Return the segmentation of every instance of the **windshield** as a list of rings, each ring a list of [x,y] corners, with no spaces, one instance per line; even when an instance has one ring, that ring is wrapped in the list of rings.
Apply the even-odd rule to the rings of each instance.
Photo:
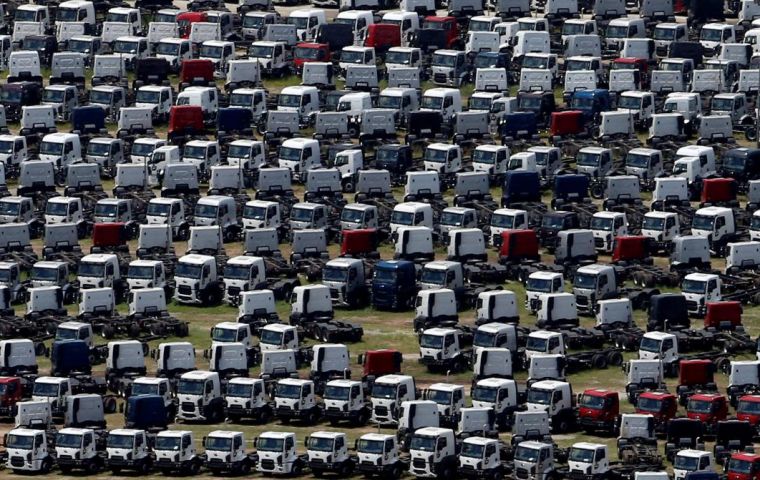
[[[264,220],[266,217],[267,208],[259,206],[251,206],[245,205],[244,210],[243,217],[247,219]]]
[[[551,292],[552,284],[552,280],[550,279],[536,278],[531,276],[528,279],[526,286],[526,291],[543,292]]]
[[[54,155],[58,156],[62,155],[63,150],[64,146],[64,143],[53,142],[47,141],[43,141],[40,146],[40,151],[39,149],[40,154],[50,155]]]
[[[590,229],[595,230],[612,231],[613,225],[614,222],[612,218],[607,218],[594,216],[591,220]]]
[[[713,97],[712,102],[712,111],[726,111],[730,112],[733,111],[733,107],[734,103],[733,99],[729,98],[717,98]]]
[[[572,108],[581,109],[587,109],[592,108],[594,103],[593,98],[587,97],[573,96],[571,102]]]
[[[132,384],[131,394],[132,396],[143,395],[154,395],[158,394],[159,385],[150,383],[142,383],[138,382]]]
[[[242,26],[248,28],[258,27],[264,25],[265,18],[261,16],[245,15],[242,20]]]
[[[109,143],[97,142],[92,141],[88,143],[86,151],[88,155],[102,156],[106,155],[110,152],[111,146]]]
[[[410,53],[405,52],[389,51],[386,55],[385,64],[395,64],[406,65],[410,63]]]
[[[594,455],[594,450],[589,449],[577,448],[573,447],[570,451],[569,457],[569,461],[577,462],[582,463],[593,463]]]
[[[224,268],[224,272],[223,275],[225,279],[249,280],[251,271],[251,266],[241,265],[232,265],[228,263]]]
[[[747,474],[751,473],[753,463],[749,461],[736,458],[731,458],[729,463],[728,470],[729,472],[738,473],[742,473]]]
[[[471,110],[485,110],[487,111],[491,109],[492,100],[488,97],[476,97],[472,96],[474,97],[470,97],[469,104]],[[488,152],[492,154],[494,152]]]
[[[740,400],[737,407],[737,412],[752,414],[760,413],[760,402],[744,400]]]
[[[55,383],[35,382],[33,389],[33,396],[56,397],[58,394],[59,389],[59,385]]]
[[[706,215],[695,215],[693,219],[692,226],[693,229],[702,230],[711,230],[712,232],[715,220],[715,217]]]
[[[98,203],[95,207],[94,215],[101,217],[116,217],[117,212],[118,208],[117,205],[111,204],[104,204]]]
[[[132,449],[134,437],[129,435],[123,435],[109,434],[107,438],[107,448],[116,448],[125,449],[125,448]]]
[[[167,55],[172,56],[177,55],[179,51],[180,45],[179,43],[159,42],[156,48],[156,53],[160,55]]]
[[[63,102],[65,95],[65,90],[53,90],[47,89],[44,90],[43,99],[44,102],[54,102],[58,103]]]
[[[645,216],[643,222],[642,226],[642,230],[658,230],[658,231],[663,229],[665,224],[665,219],[663,218],[653,217],[649,216]]]
[[[152,279],[153,277],[154,268],[151,266],[136,266],[130,265],[128,269],[128,277],[135,279]]]
[[[753,216],[750,224],[750,228],[753,230],[760,230],[760,216]]]
[[[363,51],[348,51],[342,50],[340,58],[340,63],[363,63],[364,58],[365,56]]]
[[[229,102],[230,106],[237,106],[250,107],[252,104],[253,94],[234,93],[230,95]],[[234,146],[235,148],[239,148],[239,146]],[[232,145],[230,148],[232,149]]]
[[[587,273],[577,273],[574,278],[574,286],[578,288],[584,288],[591,289],[596,286],[596,275]]]
[[[235,342],[237,339],[237,330],[228,328],[215,327],[212,331],[212,340],[220,342]]]
[[[276,397],[286,398],[293,399],[299,399],[301,396],[301,389],[300,385],[278,384],[276,387]]]
[[[75,22],[79,20],[78,16],[79,12],[79,8],[75,8],[67,7],[63,8],[59,7],[56,11],[56,22]]]
[[[223,51],[223,47],[219,46],[202,45],[200,51],[200,58],[221,58]]]
[[[278,106],[283,107],[300,107],[301,101],[301,95],[293,94],[283,94],[278,97]],[[281,147],[281,152],[283,149],[296,150],[300,152],[300,150],[290,148],[286,147]]]
[[[440,220],[441,225],[454,226],[462,226],[463,222],[464,215],[462,213],[448,212],[444,212]]]
[[[658,399],[642,397],[640,396],[638,400],[636,408],[641,411],[655,412],[659,412],[661,408],[661,401]]]
[[[6,447],[16,449],[27,450],[32,449],[34,442],[34,436],[30,435],[17,435],[12,433],[8,435],[6,442]]]
[[[0,91],[0,100],[7,102],[18,102],[21,100],[22,94],[21,90],[16,88],[2,88]]]
[[[302,30],[307,28],[308,24],[308,17],[299,17],[291,16],[287,18],[287,23],[291,25],[295,25],[297,29],[298,29]]]
[[[66,49],[71,52],[80,53],[90,53],[89,51],[91,47],[91,41],[70,39],[66,45]]]
[[[738,154],[724,154],[722,159],[724,167],[728,167],[734,169],[740,169],[744,168],[745,164],[745,156]]]
[[[58,268],[40,267],[34,265],[31,275],[32,280],[43,281],[56,281],[58,278]]]
[[[56,447],[73,448],[77,448],[81,445],[82,439],[82,435],[78,434],[58,433],[56,436]]]
[[[37,10],[32,10],[19,8],[15,10],[14,19],[15,22],[36,22],[37,20],[36,16]]]
[[[182,262],[178,262],[175,274],[176,277],[193,278],[200,278],[201,272],[202,269],[200,265],[195,265],[189,264]]]
[[[530,403],[544,405],[550,405],[552,395],[551,391],[540,390],[534,389],[529,389],[527,396],[527,402]]]
[[[450,55],[438,54],[434,53],[432,59],[432,66],[454,67],[456,65],[457,57],[456,55]]]
[[[332,282],[345,282],[348,276],[348,269],[339,267],[331,266],[325,266],[322,272],[322,277],[323,281]]]
[[[344,208],[341,213],[341,220],[346,222],[357,223],[361,222],[364,216],[364,211],[356,209],[348,208]]]
[[[136,54],[137,52],[138,42],[126,41],[115,41],[113,44],[113,53],[132,54]]]
[[[626,166],[640,168],[646,168],[649,163],[650,156],[642,154],[633,154],[629,153],[626,157]]]
[[[410,446],[410,450],[424,451],[431,452],[435,450],[436,441],[435,437],[430,437],[418,435],[413,435]]]
[[[73,328],[63,328],[59,326],[56,331],[55,340],[74,340],[78,339],[78,330]]]
[[[700,33],[700,40],[704,41],[708,41],[719,42],[722,40],[723,30],[721,29],[707,28],[703,28]]]
[[[0,141],[0,153],[5,154],[12,154],[13,152],[14,141]]]
[[[207,450],[223,451],[227,451],[231,450],[232,444],[232,438],[212,437],[206,437],[205,448]]]
[[[687,406],[687,411],[697,413],[710,413],[712,404],[710,401],[703,400],[689,399]]]
[[[203,380],[185,379],[180,378],[178,387],[177,391],[179,394],[196,395],[200,395],[203,393],[204,387],[205,382]]]
[[[430,284],[443,285],[446,281],[446,270],[437,270],[426,268],[422,272],[420,281],[421,283]]]
[[[465,457],[472,458],[482,458],[484,449],[484,446],[470,442],[466,442],[462,444],[462,449],[460,455]]]
[[[690,471],[696,471],[699,463],[699,459],[695,457],[688,457],[680,455],[677,455],[674,461],[673,465],[674,469]]]
[[[292,208],[290,216],[292,220],[304,222],[311,222],[312,218],[315,211],[309,208]]]
[[[654,353],[660,353],[661,340],[648,337],[646,336],[642,338],[639,349],[643,351]]]
[[[78,275],[84,277],[104,277],[105,264],[101,263],[81,262],[78,268]]]
[[[515,460],[524,462],[535,463],[538,458],[539,450],[523,446],[522,447],[519,443],[514,455]]]
[[[179,437],[157,436],[155,443],[155,450],[179,450],[181,442],[181,438]]]
[[[182,155],[183,155],[183,158],[204,159],[206,156],[207,148],[204,146],[190,146],[186,145],[184,148]]]
[[[170,204],[162,204],[150,202],[147,209],[147,216],[168,216],[170,209]]]
[[[676,29],[668,27],[655,27],[654,32],[654,39],[657,40],[671,41],[675,39]]]
[[[601,155],[597,153],[583,152],[579,151],[576,156],[576,161],[577,165],[581,166],[596,166],[600,163]]]
[[[606,38],[626,38],[628,35],[628,26],[624,26],[608,25],[606,32]]]
[[[542,227],[546,228],[557,229],[564,227],[564,216],[556,215],[544,215],[542,219]]]
[[[301,157],[302,150],[299,148],[286,147],[282,146],[284,147],[280,147],[278,156],[281,160],[292,161],[299,161]]]
[[[414,218],[414,214],[410,212],[405,212],[397,210],[394,210],[392,214],[391,221],[392,224],[408,225],[412,225]]]
[[[476,385],[472,392],[472,399],[476,401],[483,402],[492,403],[496,401],[498,392],[498,388],[481,386]]]
[[[226,390],[226,395],[232,397],[239,397],[250,398],[253,389],[253,385],[248,384],[232,383],[228,383]]]
[[[261,334],[260,343],[272,345],[280,345],[282,341],[282,332],[265,329],[261,329]]]
[[[384,108],[399,109],[401,105],[402,98],[399,96],[381,95],[378,100],[378,108]]]
[[[203,218],[217,218],[218,207],[215,205],[210,205],[198,203],[195,208],[195,216]]]
[[[526,96],[528,95],[519,97],[519,104],[520,108],[526,110],[540,108],[541,104],[541,97],[536,95]]]
[[[331,438],[329,438],[310,436],[307,448],[310,450],[328,452],[332,452],[333,448],[334,440]]]
[[[378,269],[376,268],[374,272],[374,280],[383,283],[390,283],[395,282],[396,276],[396,271],[392,269]]]
[[[545,57],[526,55],[523,60],[522,64],[522,68],[527,68],[546,69],[548,65],[548,59],[549,58]]]
[[[562,35],[571,35],[584,34],[584,25],[580,23],[575,23],[565,22],[562,27]]]
[[[491,222],[490,223],[492,227],[496,227],[511,228],[514,226],[514,221],[515,217],[513,215],[505,214],[493,214],[491,218]]]
[[[110,104],[112,95],[109,91],[104,91],[92,90],[90,93],[90,103],[106,104]]]
[[[300,59],[315,60],[319,59],[324,55],[321,55],[322,52],[323,51],[317,48],[303,47],[295,47],[295,57]]]
[[[448,151],[442,149],[426,148],[424,155],[424,161],[428,162],[443,163],[446,161],[448,155]]]
[[[420,347],[425,348],[438,349],[442,349],[444,337],[437,335],[423,334],[420,338]]]
[[[639,97],[631,96],[621,96],[618,103],[618,108],[625,109],[632,109],[636,110],[640,108],[641,100]]]
[[[323,397],[326,399],[335,400],[349,400],[350,387],[344,386],[326,385]]]
[[[547,348],[548,339],[529,335],[527,341],[526,346],[526,350],[536,352],[546,352]]]
[[[605,398],[603,397],[586,394],[582,395],[580,404],[583,407],[591,409],[600,409],[604,408],[605,404]]]
[[[439,390],[428,390],[426,399],[434,402],[441,405],[450,405],[451,403],[452,392]]]
[[[688,171],[688,163],[686,162],[676,161],[673,168],[673,174],[676,175],[683,173],[687,173]]]
[[[142,89],[139,89],[136,94],[135,101],[138,103],[143,103],[158,104],[160,100],[160,92]]]
[[[272,46],[252,45],[248,51],[248,56],[252,58],[273,58],[274,47]]]
[[[18,214],[20,207],[20,203],[8,202],[0,202],[0,215],[10,215],[14,216]]]
[[[422,108],[433,110],[439,110],[442,108],[443,98],[444,97],[423,96],[422,101]]]
[[[384,399],[395,399],[396,397],[397,386],[390,384],[381,384],[375,383],[372,388],[371,395],[373,398]]]
[[[381,440],[373,440],[359,439],[358,446],[358,451],[363,453],[376,454],[382,454],[384,449],[384,442]]]

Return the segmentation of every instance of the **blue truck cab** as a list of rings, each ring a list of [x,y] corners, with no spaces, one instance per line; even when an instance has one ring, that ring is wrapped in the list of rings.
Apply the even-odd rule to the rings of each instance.
[[[502,192],[502,207],[508,207],[519,203],[528,202],[541,202],[541,182],[539,172],[512,170],[506,172],[504,179]]]
[[[590,179],[587,175],[581,174],[566,174],[556,176],[554,184],[554,195],[552,201],[552,207],[555,208],[558,202],[581,202],[589,198],[589,191]]]
[[[107,134],[106,121],[106,114],[104,109],[99,106],[81,106],[72,109],[71,119],[72,133],[81,134]]]
[[[53,342],[50,356],[52,376],[67,376],[75,374],[82,374],[87,375],[91,374],[92,369],[90,359],[90,350],[88,344],[82,340],[64,340]]]
[[[386,310],[405,310],[413,307],[417,292],[415,263],[407,260],[390,260],[378,262],[375,266],[372,284],[372,303],[374,308]]]
[[[125,405],[124,416],[125,428],[129,428],[147,430],[166,429],[168,425],[168,420],[169,416],[165,404],[164,398],[159,395],[140,395],[128,397]]]
[[[538,135],[538,125],[537,114],[532,111],[527,112],[516,112],[505,114],[502,118],[501,124],[499,126],[499,135],[501,136],[503,145],[508,145],[510,141],[516,138],[529,138]]]
[[[590,121],[603,112],[612,110],[612,101],[609,91],[605,89],[594,89],[592,90],[579,90],[572,93],[570,104],[570,109],[581,111],[585,121]]]

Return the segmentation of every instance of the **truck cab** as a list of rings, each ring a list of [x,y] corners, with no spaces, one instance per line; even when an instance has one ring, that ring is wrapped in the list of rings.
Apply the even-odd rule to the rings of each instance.
[[[41,141],[39,148],[39,156],[40,160],[50,160],[54,161],[59,169],[67,167],[71,164],[83,161],[81,145],[80,139],[78,135],[67,133],[52,133],[44,136]]]
[[[628,228],[626,214],[619,212],[603,212],[594,213],[591,219],[590,228],[594,235],[595,245],[598,251],[610,253],[613,250],[615,237],[628,235]]]
[[[125,470],[132,470],[140,472],[144,472],[151,468],[153,462],[147,436],[145,430],[131,429],[113,429],[108,432],[108,436],[106,440],[106,465],[115,473]]]
[[[461,91],[451,88],[432,88],[427,90],[423,93],[421,105],[421,110],[426,111],[432,111],[441,112],[444,122],[449,122],[454,118],[455,114],[462,111]]]
[[[685,449],[676,453],[673,462],[673,466],[674,480],[685,480],[689,474],[697,472],[714,472],[715,465],[712,452],[708,452],[700,450]]]
[[[206,421],[210,423],[217,423],[224,418],[223,409],[223,400],[219,374],[215,372],[202,371],[196,370],[184,374],[180,377],[177,389],[177,396],[179,404],[178,418],[183,420]]]
[[[319,142],[312,139],[294,138],[285,140],[280,147],[278,154],[278,166],[282,168],[288,168],[291,172],[293,178],[297,181],[306,182],[307,171],[313,168],[319,168],[321,164]]]
[[[405,375],[390,374],[381,376],[376,379],[373,385],[370,398],[371,404],[371,422],[381,425],[397,425],[398,421],[398,416],[401,404],[405,401],[416,400],[416,392],[415,383],[413,377]]]
[[[589,265],[579,268],[574,278],[573,292],[576,297],[579,312],[594,313],[597,301],[616,297],[618,293],[617,277],[614,268],[608,265],[594,264],[596,265]]]
[[[547,411],[552,422],[553,427],[553,431],[562,432],[566,432],[571,429],[575,420],[574,401],[571,385],[565,381],[551,380],[542,380],[532,384],[529,388],[527,394],[527,407],[528,411]]]
[[[367,475],[385,474],[397,479],[403,475],[403,464],[400,458],[400,449],[396,435],[383,434],[379,433],[368,433],[363,435],[356,441],[355,448],[358,460],[357,469],[360,473]]]
[[[563,293],[565,286],[562,273],[554,272],[539,271],[531,273],[528,277],[526,284],[526,309],[532,314],[537,313],[541,308],[541,296],[546,294]]]
[[[521,442],[516,445],[514,456],[514,466],[516,475],[536,479],[544,479],[554,477],[556,470],[554,463],[554,449],[553,444],[530,440]]]
[[[618,419],[620,412],[620,404],[618,392],[604,389],[586,389],[579,397],[578,405],[579,409],[579,425],[587,432],[599,430],[607,431],[614,434],[618,423]]]
[[[6,467],[16,472],[28,472],[48,474],[52,468],[54,462],[51,454],[48,450],[48,441],[46,431],[23,428],[14,428],[8,434],[5,442],[8,455]]]
[[[286,475],[300,475],[305,463],[298,455],[296,449],[296,438],[294,433],[290,432],[270,432],[261,433],[254,442],[259,458],[256,468],[258,472],[271,475],[273,474]]]

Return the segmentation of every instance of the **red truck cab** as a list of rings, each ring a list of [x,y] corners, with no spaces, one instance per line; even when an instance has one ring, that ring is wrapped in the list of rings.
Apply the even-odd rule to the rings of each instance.
[[[621,57],[614,60],[611,66],[611,70],[635,70],[639,72],[639,81],[642,89],[648,89],[648,74],[649,64],[646,59],[626,57]]]
[[[17,377],[0,377],[0,416],[5,417],[11,417],[15,415],[15,410],[17,402],[21,401],[23,397],[23,389],[21,379]]]
[[[197,105],[184,105],[176,106],[171,107],[170,114],[168,132],[168,137],[170,140],[174,137],[189,134],[197,134],[204,131],[203,114],[202,107]]]
[[[745,453],[733,453],[730,457],[726,471],[727,475],[727,480],[760,480],[760,455]]]
[[[365,381],[374,379],[381,376],[400,373],[403,359],[401,352],[390,349],[382,349],[378,350],[372,350],[359,355],[359,362],[363,367],[363,372],[362,377]]]
[[[376,229],[358,229],[354,230],[347,230],[342,233],[341,252],[341,256],[365,258],[370,257],[379,258],[379,254],[377,250],[378,241]]]
[[[697,394],[690,396],[686,408],[688,418],[700,420],[708,430],[719,421],[724,420],[728,417],[728,402],[725,396],[718,394]]]
[[[526,229],[512,229],[501,232],[501,245],[499,251],[499,263],[504,264],[516,262],[519,263],[526,260],[532,260],[536,261],[540,260],[538,239],[535,231]]]
[[[709,178],[703,180],[701,196],[701,206],[720,206],[725,205],[729,206],[738,205],[737,199],[738,187],[736,180],[732,178]]]
[[[741,303],[737,301],[721,301],[717,302],[708,302],[706,306],[706,313],[704,321],[704,329],[727,330],[734,330],[738,327],[742,326],[742,317],[743,309]]]
[[[110,222],[112,223],[97,223],[93,225],[91,253],[104,253],[127,246],[127,231],[125,223]]]
[[[679,400],[682,405],[686,405],[687,401],[690,396],[698,391],[717,391],[714,378],[715,369],[715,365],[711,360],[698,359],[693,360],[684,360],[679,363],[679,383],[677,389]]]
[[[760,424],[760,395],[746,395],[739,398],[738,404],[736,408],[736,415],[738,420],[747,421],[754,427],[758,427]]]
[[[300,73],[303,69],[303,64],[311,62],[331,62],[331,57],[330,46],[327,44],[307,42],[301,42],[295,46],[293,59],[295,68]]]
[[[401,34],[399,25],[382,23],[368,25],[366,37],[364,41],[364,46],[375,48],[376,52],[382,54],[392,47],[396,47],[401,46]]]
[[[645,260],[650,256],[648,247],[649,243],[649,239],[644,236],[619,236],[615,238],[612,259],[612,263],[625,262],[635,262]]]
[[[189,86],[211,86],[214,82],[214,66],[212,60],[196,59],[182,61],[180,75],[180,91]]]
[[[581,427],[587,432],[598,430],[614,433],[617,424],[620,411],[620,404],[618,392],[604,389],[587,389],[579,396],[578,403],[578,416]]]
[[[666,425],[668,421],[677,415],[678,404],[676,395],[668,392],[644,392],[639,395],[636,406],[636,414],[648,414],[653,416],[656,424],[660,426]]]
[[[423,22],[422,29],[442,30],[446,32],[445,36],[446,42],[445,48],[449,49],[459,42],[459,26],[455,17],[449,16],[442,17],[440,16],[427,16]]]
[[[558,137],[577,135],[582,134],[586,132],[583,116],[583,112],[576,110],[566,110],[568,111],[556,112],[551,112],[550,127],[551,135]]]
[[[181,38],[189,38],[192,24],[198,22],[208,22],[208,14],[205,12],[184,12],[179,14],[176,18]]]

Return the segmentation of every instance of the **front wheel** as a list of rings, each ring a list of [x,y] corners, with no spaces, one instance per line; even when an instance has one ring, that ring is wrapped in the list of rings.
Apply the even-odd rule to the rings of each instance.
[[[753,142],[757,141],[758,138],[757,129],[755,126],[747,126],[745,129],[745,136],[747,140]]]

